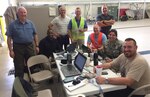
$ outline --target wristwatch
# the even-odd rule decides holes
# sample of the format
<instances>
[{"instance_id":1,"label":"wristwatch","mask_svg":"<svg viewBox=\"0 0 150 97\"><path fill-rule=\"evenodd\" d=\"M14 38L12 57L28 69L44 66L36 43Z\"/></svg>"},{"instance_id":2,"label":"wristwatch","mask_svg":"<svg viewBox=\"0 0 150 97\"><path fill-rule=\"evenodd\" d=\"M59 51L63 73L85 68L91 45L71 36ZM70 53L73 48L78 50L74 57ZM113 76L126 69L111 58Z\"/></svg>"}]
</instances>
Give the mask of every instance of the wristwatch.
<instances>
[{"instance_id":1,"label":"wristwatch","mask_svg":"<svg viewBox=\"0 0 150 97\"><path fill-rule=\"evenodd\" d=\"M109 84L108 78L105 78L105 84Z\"/></svg>"}]
</instances>

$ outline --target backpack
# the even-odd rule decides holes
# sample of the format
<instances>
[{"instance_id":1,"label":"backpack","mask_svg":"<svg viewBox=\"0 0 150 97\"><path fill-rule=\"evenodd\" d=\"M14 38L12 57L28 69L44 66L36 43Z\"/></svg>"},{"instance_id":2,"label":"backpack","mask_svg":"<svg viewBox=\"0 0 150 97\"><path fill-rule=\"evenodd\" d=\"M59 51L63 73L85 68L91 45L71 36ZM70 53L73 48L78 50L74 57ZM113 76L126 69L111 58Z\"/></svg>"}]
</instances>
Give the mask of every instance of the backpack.
<instances>
[{"instance_id":1,"label":"backpack","mask_svg":"<svg viewBox=\"0 0 150 97\"><path fill-rule=\"evenodd\" d=\"M12 93L11 97L36 97L37 96L36 93L37 93L34 89L31 84L22 78L20 77L16 77L14 81L12 92Z\"/></svg>"}]
</instances>

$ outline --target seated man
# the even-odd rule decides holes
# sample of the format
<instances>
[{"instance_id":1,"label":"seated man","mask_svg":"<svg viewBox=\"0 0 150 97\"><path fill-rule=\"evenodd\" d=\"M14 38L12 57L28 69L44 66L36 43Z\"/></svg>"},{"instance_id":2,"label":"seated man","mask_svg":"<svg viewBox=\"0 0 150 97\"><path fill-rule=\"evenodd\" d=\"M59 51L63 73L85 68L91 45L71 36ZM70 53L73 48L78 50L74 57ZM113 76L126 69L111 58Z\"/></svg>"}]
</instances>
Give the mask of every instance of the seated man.
<instances>
[{"instance_id":1,"label":"seated man","mask_svg":"<svg viewBox=\"0 0 150 97\"><path fill-rule=\"evenodd\" d=\"M127 38L124 43L123 46L123 53L120 55L114 60L109 63L102 64L101 67L105 69L110 68L116 69L115 70L116 72L120 72L121 73L121 77L113 77L105 78L101 76L96 77L97 83L102 84L108 84L123 85L127 85L127 88L125 89L115 91L104 93L104 97L128 97L129 94L134 90L144 85L149 84L150 84L150 78L149 73L150 75L150 69L148 64L144 57L137 53L137 46L136 41L132 38ZM132 97L145 97L145 95L136 96L138 95Z\"/></svg>"},{"instance_id":2,"label":"seated man","mask_svg":"<svg viewBox=\"0 0 150 97\"><path fill-rule=\"evenodd\" d=\"M104 53L106 56L105 60L107 61L105 62L110 62L111 61L115 58L116 58L122 53L122 49L123 41L119 40L118 41L117 35L117 31L115 29L111 29L113 30L110 30L108 35L108 39L105 44L104 47Z\"/></svg>"},{"instance_id":3,"label":"seated man","mask_svg":"<svg viewBox=\"0 0 150 97\"><path fill-rule=\"evenodd\" d=\"M53 53L56 52L62 51L62 50L57 40L57 34L53 33L53 25L50 24L48 27L47 34L47 36L40 41L39 46L39 51L40 49L39 54L41 54L45 55L49 58L50 57L53 57Z\"/></svg>"},{"instance_id":4,"label":"seated man","mask_svg":"<svg viewBox=\"0 0 150 97\"><path fill-rule=\"evenodd\" d=\"M88 37L87 44L88 48L92 51L90 52L98 52L98 53L102 51L103 49L103 47L107 39L106 35L101 32L99 32L100 30L100 28L96 23L93 27L94 33L91 33Z\"/></svg>"}]
</instances>

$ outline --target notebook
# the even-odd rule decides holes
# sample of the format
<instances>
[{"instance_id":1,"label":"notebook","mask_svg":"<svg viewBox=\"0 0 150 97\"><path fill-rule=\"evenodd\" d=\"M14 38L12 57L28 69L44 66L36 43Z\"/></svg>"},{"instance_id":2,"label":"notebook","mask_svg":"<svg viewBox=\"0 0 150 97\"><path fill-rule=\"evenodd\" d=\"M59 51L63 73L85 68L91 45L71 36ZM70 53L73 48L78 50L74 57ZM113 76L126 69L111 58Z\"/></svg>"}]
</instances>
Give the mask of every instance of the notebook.
<instances>
[{"instance_id":1,"label":"notebook","mask_svg":"<svg viewBox=\"0 0 150 97\"><path fill-rule=\"evenodd\" d=\"M76 56L73 64L67 65L61 67L61 70L65 77L76 76L81 74L82 72L87 59L83 54L79 53L78 52L77 56Z\"/></svg>"}]
</instances>

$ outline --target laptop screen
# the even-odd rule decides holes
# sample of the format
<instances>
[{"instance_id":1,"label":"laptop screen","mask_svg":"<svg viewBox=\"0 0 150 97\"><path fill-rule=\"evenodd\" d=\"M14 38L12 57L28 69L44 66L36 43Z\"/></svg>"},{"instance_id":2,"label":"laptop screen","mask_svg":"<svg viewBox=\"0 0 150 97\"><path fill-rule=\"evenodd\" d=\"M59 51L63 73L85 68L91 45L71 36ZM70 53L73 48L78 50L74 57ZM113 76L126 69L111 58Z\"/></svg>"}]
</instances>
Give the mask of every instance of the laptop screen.
<instances>
[{"instance_id":1,"label":"laptop screen","mask_svg":"<svg viewBox=\"0 0 150 97\"><path fill-rule=\"evenodd\" d=\"M78 54L75 59L74 64L77 69L81 72L82 72L87 59L83 54L79 53Z\"/></svg>"},{"instance_id":2,"label":"laptop screen","mask_svg":"<svg viewBox=\"0 0 150 97\"><path fill-rule=\"evenodd\" d=\"M67 52L72 53L75 51L76 45L75 43L71 43L73 44L69 44L66 49Z\"/></svg>"}]
</instances>

